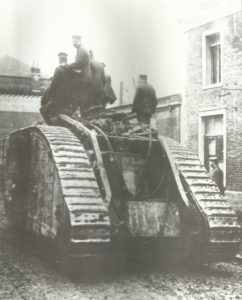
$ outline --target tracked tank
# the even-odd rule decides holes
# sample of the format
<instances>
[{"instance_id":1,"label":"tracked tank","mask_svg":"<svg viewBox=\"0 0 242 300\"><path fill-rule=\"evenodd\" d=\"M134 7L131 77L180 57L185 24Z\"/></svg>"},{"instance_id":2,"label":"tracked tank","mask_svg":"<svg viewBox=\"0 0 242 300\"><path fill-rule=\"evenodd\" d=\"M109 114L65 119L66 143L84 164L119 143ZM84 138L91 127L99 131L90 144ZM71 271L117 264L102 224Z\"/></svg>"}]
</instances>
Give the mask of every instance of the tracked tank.
<instances>
[{"instance_id":1,"label":"tracked tank","mask_svg":"<svg viewBox=\"0 0 242 300\"><path fill-rule=\"evenodd\" d=\"M13 226L30 233L51 243L59 251L68 257L95 259L109 257L110 253L120 255L146 257L150 255L158 259L166 252L186 260L202 263L231 260L239 250L240 238L240 227L236 215L225 198L221 196L217 187L195 154L172 139L160 135L153 130L144 129L128 123L127 118L108 114L110 116L101 116L94 121L90 120L77 121L65 115L59 115L57 126L40 125L22 129L11 134L4 142L4 176L2 185L7 216Z\"/></svg>"}]
</instances>

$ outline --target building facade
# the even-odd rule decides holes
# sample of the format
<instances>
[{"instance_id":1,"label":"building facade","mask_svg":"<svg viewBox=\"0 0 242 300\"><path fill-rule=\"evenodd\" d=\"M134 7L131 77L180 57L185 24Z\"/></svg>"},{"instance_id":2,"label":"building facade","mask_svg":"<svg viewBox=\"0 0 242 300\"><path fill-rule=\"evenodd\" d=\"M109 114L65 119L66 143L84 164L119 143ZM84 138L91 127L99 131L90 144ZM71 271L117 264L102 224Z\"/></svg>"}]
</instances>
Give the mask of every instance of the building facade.
<instances>
[{"instance_id":1,"label":"building facade","mask_svg":"<svg viewBox=\"0 0 242 300\"><path fill-rule=\"evenodd\" d=\"M42 77L39 67L31 67L16 59L9 56L5 56L0 59L0 158L2 157L2 147L3 139L14 131L24 127L43 122L43 120L39 112L41 95L49 83L49 79ZM0 159L0 170L2 160Z\"/></svg>"},{"instance_id":2,"label":"building facade","mask_svg":"<svg viewBox=\"0 0 242 300\"><path fill-rule=\"evenodd\" d=\"M224 184L227 190L226 193L232 199L236 208L242 210L242 12L239 11L232 14L188 30L185 34L186 38L186 90L183 98L182 115L182 143L186 145L195 152L198 153L201 160L209 171L209 158L212 156L217 156L219 160L219 164L223 170L224 174Z\"/></svg>"},{"instance_id":3,"label":"building facade","mask_svg":"<svg viewBox=\"0 0 242 300\"><path fill-rule=\"evenodd\" d=\"M6 55L0 59L0 93L11 94L16 95L42 95L45 89L48 87L50 80L48 77L42 74L40 68L36 66L30 66L10 56Z\"/></svg>"}]
</instances>

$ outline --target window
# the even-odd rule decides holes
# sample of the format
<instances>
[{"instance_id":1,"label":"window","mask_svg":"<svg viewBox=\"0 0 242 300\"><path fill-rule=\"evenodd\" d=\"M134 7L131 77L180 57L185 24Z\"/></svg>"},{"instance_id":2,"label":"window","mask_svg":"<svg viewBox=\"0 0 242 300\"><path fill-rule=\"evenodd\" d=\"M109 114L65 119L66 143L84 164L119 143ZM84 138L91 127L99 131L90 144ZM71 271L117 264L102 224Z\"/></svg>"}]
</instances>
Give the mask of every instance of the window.
<instances>
[{"instance_id":1,"label":"window","mask_svg":"<svg viewBox=\"0 0 242 300\"><path fill-rule=\"evenodd\" d=\"M204 62L205 66L204 70L205 72L205 78L204 82L206 86L213 85L221 83L221 48L220 37L220 33L214 33L209 35L205 35L205 52L204 54L205 58Z\"/></svg>"}]
</instances>

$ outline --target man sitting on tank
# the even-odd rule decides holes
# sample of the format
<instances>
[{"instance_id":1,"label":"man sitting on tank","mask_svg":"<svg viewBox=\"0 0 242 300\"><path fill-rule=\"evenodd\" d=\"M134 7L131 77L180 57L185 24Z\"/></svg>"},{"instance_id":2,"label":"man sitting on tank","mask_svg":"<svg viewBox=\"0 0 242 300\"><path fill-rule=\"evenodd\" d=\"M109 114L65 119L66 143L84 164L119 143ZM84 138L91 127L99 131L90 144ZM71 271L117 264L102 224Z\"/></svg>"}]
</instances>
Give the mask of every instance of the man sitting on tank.
<instances>
[{"instance_id":1,"label":"man sitting on tank","mask_svg":"<svg viewBox=\"0 0 242 300\"><path fill-rule=\"evenodd\" d=\"M69 81L70 75L70 71L64 67L67 65L67 54L63 52L58 53L60 66L56 68L50 86L46 90L43 95L41 101L41 106L40 111L43 117L47 124L51 124L55 116L61 113L69 115L75 110L73 101L70 101L70 93L71 93Z\"/></svg>"},{"instance_id":2,"label":"man sitting on tank","mask_svg":"<svg viewBox=\"0 0 242 300\"><path fill-rule=\"evenodd\" d=\"M56 69L49 88L47 89L42 98L40 110L46 122L49 123L51 122L50 117L55 116L61 113L70 114L75 110L77 104L73 98L73 90L75 82L74 78L81 74L81 78L87 77L87 73L89 68L90 60L89 56L88 51L83 48L81 44L81 36L72 36L73 45L77 50L75 61L74 63L67 65L67 59L62 59L62 63ZM63 56L63 53L58 54Z\"/></svg>"},{"instance_id":3,"label":"man sitting on tank","mask_svg":"<svg viewBox=\"0 0 242 300\"><path fill-rule=\"evenodd\" d=\"M151 116L155 113L155 109L157 105L157 101L155 89L147 82L147 75L139 75L138 83L135 94L133 102L132 112L136 114L138 122L141 124L149 125L150 124Z\"/></svg>"}]
</instances>

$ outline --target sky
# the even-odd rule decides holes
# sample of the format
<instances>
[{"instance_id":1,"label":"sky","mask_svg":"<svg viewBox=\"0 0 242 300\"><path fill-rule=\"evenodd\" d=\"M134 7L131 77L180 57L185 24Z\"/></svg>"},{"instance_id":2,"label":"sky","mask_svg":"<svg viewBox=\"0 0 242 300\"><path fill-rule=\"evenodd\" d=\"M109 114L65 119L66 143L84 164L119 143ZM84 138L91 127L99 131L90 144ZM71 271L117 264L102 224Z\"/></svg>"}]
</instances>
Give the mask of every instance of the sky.
<instances>
[{"instance_id":1,"label":"sky","mask_svg":"<svg viewBox=\"0 0 242 300\"><path fill-rule=\"evenodd\" d=\"M132 101L134 89L134 84L139 74L144 73L148 75L149 81L155 88L159 97L181 92L184 81L184 45L182 26L176 21L190 14L194 19L194 3L218 3L219 0L92 0L0 0L0 57L7 54L21 60L30 65L37 62L43 73L51 76L58 64L57 53L63 51L68 53L68 59L70 63L74 61L75 51L72 45L71 36L75 34L81 35L84 48L93 50L95 59L104 62L106 66L106 73L111 75L115 91L118 96L120 80L124 82L124 95L126 101ZM237 0L226 0L230 5ZM190 12L184 9L191 7Z\"/></svg>"}]
</instances>

